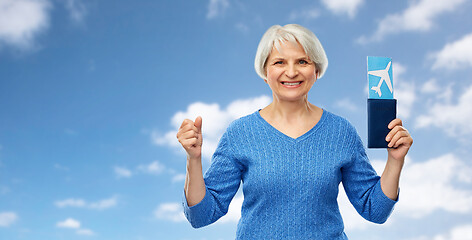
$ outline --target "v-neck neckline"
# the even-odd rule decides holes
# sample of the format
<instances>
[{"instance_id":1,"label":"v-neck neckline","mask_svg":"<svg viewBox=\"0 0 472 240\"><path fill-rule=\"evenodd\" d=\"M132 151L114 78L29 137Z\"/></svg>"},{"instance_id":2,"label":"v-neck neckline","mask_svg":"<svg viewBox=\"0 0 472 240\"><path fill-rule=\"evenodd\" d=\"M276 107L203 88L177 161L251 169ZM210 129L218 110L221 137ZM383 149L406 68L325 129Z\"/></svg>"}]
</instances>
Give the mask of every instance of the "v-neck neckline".
<instances>
[{"instance_id":1,"label":"v-neck neckline","mask_svg":"<svg viewBox=\"0 0 472 240\"><path fill-rule=\"evenodd\" d=\"M277 135L286 140L290 142L299 142L306 138L318 129L322 125L326 118L327 112L326 110L322 108L322 114L320 119L319 120L313 127L303 134L296 138L291 137L282 132L276 128L264 119L260 114L260 109L256 111L256 115L259 120L270 129Z\"/></svg>"}]
</instances>

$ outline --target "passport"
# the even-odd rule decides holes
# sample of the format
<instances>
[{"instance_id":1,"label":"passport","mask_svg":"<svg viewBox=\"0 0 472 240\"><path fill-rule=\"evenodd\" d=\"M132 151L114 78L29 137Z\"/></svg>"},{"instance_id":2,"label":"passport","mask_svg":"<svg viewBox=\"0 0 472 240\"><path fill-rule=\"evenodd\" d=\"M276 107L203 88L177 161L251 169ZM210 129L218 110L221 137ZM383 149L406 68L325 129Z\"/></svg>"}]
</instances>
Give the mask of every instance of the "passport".
<instances>
[{"instance_id":1,"label":"passport","mask_svg":"<svg viewBox=\"0 0 472 240\"><path fill-rule=\"evenodd\" d=\"M388 125L392 120L396 118L396 108L397 102L393 95L393 73L392 59L387 57L375 57L367 56L367 67L369 90L367 103L368 121L368 148L388 148L388 143L385 139L390 130L388 129Z\"/></svg>"}]
</instances>

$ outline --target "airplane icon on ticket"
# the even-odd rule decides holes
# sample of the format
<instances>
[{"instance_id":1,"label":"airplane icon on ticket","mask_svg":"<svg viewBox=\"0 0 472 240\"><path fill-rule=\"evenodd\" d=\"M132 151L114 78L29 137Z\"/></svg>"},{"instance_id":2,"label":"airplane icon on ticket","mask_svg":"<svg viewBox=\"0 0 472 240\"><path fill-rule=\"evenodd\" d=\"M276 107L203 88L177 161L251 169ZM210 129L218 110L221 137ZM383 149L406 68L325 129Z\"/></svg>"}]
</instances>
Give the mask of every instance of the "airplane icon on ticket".
<instances>
[{"instance_id":1,"label":"airplane icon on ticket","mask_svg":"<svg viewBox=\"0 0 472 240\"><path fill-rule=\"evenodd\" d=\"M370 90L374 90L369 92L369 98L387 98L389 99L393 98L393 87L391 75L392 74L391 67L392 62L390 58L376 57L368 57L368 66L369 84ZM384 91L389 90L389 91L385 93L383 97L382 96L382 87ZM381 86L385 81L387 88ZM382 67L386 65L383 64L387 63L386 67ZM379 68L380 65L383 65L380 69ZM375 69L377 70L370 70Z\"/></svg>"}]
</instances>

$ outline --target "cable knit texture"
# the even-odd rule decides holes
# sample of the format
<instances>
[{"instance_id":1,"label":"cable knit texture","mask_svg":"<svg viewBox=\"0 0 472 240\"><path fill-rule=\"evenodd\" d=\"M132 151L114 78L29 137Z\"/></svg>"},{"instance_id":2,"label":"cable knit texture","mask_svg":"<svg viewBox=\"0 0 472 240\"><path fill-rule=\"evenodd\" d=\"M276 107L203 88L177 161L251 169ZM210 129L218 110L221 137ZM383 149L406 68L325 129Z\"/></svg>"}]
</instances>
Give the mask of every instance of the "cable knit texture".
<instances>
[{"instance_id":1,"label":"cable knit texture","mask_svg":"<svg viewBox=\"0 0 472 240\"><path fill-rule=\"evenodd\" d=\"M370 164L361 140L354 127L345 119L324 110L321 119L315 126L303 135L295 139L288 136L277 130L261 117L258 111L232 122L223 135L213 156L211 165L204 175L206 193L202 201L196 205L189 207L184 194L183 199L184 214L194 228L205 226L214 222L227 213L230 202L236 193L242 180L244 199L235 239L347 239L337 201L339 185L342 182L348 198L359 214L367 220L377 223L385 223L396 202L385 196L381 189L380 178Z\"/></svg>"}]
</instances>

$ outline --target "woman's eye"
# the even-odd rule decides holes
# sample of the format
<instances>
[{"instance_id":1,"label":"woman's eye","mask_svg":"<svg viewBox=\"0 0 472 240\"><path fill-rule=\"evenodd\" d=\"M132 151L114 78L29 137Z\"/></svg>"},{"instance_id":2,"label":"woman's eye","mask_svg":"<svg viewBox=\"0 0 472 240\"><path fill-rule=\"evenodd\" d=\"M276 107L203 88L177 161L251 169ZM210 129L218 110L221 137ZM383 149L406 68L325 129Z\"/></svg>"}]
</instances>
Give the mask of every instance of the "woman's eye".
<instances>
[{"instance_id":1,"label":"woman's eye","mask_svg":"<svg viewBox=\"0 0 472 240\"><path fill-rule=\"evenodd\" d=\"M283 61L278 61L274 62L274 65L281 64L283 64Z\"/></svg>"},{"instance_id":2,"label":"woman's eye","mask_svg":"<svg viewBox=\"0 0 472 240\"><path fill-rule=\"evenodd\" d=\"M304 60L299 60L299 64L308 64L308 61Z\"/></svg>"}]
</instances>

